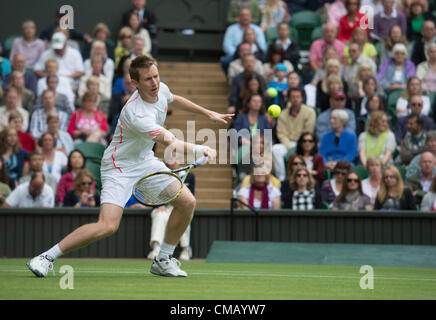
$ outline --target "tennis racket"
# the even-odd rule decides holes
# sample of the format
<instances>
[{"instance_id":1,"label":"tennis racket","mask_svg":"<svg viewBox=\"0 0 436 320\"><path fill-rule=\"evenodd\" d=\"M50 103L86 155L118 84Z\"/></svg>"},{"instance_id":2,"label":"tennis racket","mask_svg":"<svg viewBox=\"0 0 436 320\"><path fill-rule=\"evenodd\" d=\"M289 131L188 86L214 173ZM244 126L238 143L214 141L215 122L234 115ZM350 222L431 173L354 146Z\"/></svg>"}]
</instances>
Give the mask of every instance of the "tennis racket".
<instances>
[{"instance_id":1,"label":"tennis racket","mask_svg":"<svg viewBox=\"0 0 436 320\"><path fill-rule=\"evenodd\" d=\"M184 185L184 182L190 171L194 168L204 163L207 157L204 155L191 164L184 167L169 171L154 172L143 177L134 185L132 193L134 198L141 204L151 207L158 207L169 203L176 199L180 195ZM160 184L168 182L169 177L171 180L167 187L162 190L155 187ZM180 178L176 173L186 170L186 173Z\"/></svg>"}]
</instances>

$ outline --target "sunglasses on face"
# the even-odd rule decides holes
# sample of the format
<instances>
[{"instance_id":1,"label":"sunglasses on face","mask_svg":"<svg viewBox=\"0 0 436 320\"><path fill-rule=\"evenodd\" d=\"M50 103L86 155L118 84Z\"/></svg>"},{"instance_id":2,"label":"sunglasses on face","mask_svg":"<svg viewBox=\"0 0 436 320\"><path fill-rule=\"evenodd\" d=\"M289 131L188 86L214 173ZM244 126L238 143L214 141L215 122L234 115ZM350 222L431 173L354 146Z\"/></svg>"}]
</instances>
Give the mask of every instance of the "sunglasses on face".
<instances>
[{"instance_id":1,"label":"sunglasses on face","mask_svg":"<svg viewBox=\"0 0 436 320\"><path fill-rule=\"evenodd\" d=\"M84 186L88 185L91 186L92 184L92 182L82 182L81 185Z\"/></svg>"},{"instance_id":2,"label":"sunglasses on face","mask_svg":"<svg viewBox=\"0 0 436 320\"><path fill-rule=\"evenodd\" d=\"M303 165L303 163L301 162L293 162L292 165L295 166L299 165Z\"/></svg>"},{"instance_id":3,"label":"sunglasses on face","mask_svg":"<svg viewBox=\"0 0 436 320\"><path fill-rule=\"evenodd\" d=\"M303 141L302 139L302 143L312 143L315 141L311 139L304 139Z\"/></svg>"},{"instance_id":4,"label":"sunglasses on face","mask_svg":"<svg viewBox=\"0 0 436 320\"><path fill-rule=\"evenodd\" d=\"M306 177L309 175L305 174L298 174L295 176L300 177Z\"/></svg>"},{"instance_id":5,"label":"sunglasses on face","mask_svg":"<svg viewBox=\"0 0 436 320\"><path fill-rule=\"evenodd\" d=\"M348 183L355 182L353 183L358 183L359 181L359 179L348 178L347 181Z\"/></svg>"}]
</instances>

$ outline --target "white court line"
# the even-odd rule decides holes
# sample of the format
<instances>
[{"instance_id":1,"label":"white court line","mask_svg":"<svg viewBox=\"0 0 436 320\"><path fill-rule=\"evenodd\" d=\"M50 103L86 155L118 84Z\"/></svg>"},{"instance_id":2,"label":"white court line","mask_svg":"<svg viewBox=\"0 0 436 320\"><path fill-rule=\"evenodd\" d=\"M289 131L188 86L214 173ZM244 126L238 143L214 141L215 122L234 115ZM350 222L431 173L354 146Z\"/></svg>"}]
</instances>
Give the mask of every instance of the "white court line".
<instances>
[{"instance_id":1,"label":"white court line","mask_svg":"<svg viewBox=\"0 0 436 320\"><path fill-rule=\"evenodd\" d=\"M325 278L348 279L361 279L361 275L355 276L334 275L306 274L296 274L258 273L249 272L227 271L218 270L216 271L213 270L208 272L201 272L195 271L193 272L189 272L189 275L221 276L250 277L271 277L294 278ZM142 269L136 269L139 271L127 270L123 271L115 270L103 270L81 269L76 268L77 273L89 273L112 274L149 274L148 270ZM436 281L436 278L414 278L396 277L378 276L374 275L374 280L389 280L402 281L400 280L409 281ZM29 270L21 269L1 269L0 267L0 272L30 272Z\"/></svg>"}]
</instances>

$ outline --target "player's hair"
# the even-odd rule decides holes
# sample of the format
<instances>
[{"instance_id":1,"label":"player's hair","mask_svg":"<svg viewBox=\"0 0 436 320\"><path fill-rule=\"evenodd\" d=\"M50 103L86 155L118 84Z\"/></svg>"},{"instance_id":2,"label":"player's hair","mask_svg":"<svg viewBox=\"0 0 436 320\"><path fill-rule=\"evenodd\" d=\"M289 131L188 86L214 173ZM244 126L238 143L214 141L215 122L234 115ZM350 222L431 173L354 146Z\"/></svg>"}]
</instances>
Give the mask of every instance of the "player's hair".
<instances>
[{"instance_id":1,"label":"player's hair","mask_svg":"<svg viewBox=\"0 0 436 320\"><path fill-rule=\"evenodd\" d=\"M129 70L129 73L132 80L139 81L139 69L147 69L154 65L154 66L158 67L158 64L156 60L149 56L145 55L143 56L139 56L134 59L131 63Z\"/></svg>"}]
</instances>

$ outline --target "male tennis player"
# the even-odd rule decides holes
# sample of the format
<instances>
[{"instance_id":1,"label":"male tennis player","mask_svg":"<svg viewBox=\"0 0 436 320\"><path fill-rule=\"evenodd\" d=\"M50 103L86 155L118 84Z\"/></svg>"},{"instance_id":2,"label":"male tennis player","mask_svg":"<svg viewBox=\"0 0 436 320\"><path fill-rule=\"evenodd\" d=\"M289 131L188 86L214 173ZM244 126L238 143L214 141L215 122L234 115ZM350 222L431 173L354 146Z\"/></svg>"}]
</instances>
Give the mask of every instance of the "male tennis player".
<instances>
[{"instance_id":1,"label":"male tennis player","mask_svg":"<svg viewBox=\"0 0 436 320\"><path fill-rule=\"evenodd\" d=\"M163 127L168 106L170 102L174 107L203 114L212 120L226 123L234 114L220 114L206 109L180 96L171 94L169 89L160 79L156 60L146 56L139 56L132 61L129 71L133 83L137 89L129 99L121 111L116 130L112 141L104 153L101 164L101 173L102 185L100 214L97 222L84 225L75 230L50 249L30 260L27 265L34 274L39 277L45 277L49 270L53 270L53 261L64 254L87 245L94 241L111 235L118 229L125 205L132 193L133 185L140 179L150 173L160 171L169 171L163 162L154 157L152 149L156 141L172 148L205 155L209 159L216 157L216 151L207 147L184 142L175 138L173 134ZM181 194L171 203L174 208L168 221L165 238L158 256L154 259L150 272L157 275L173 277L186 277L187 273L180 269L178 261L172 257L175 247L189 224L191 220L196 202L194 197L188 188L183 188ZM172 180L169 176L154 184L152 192L164 190Z\"/></svg>"}]
</instances>

